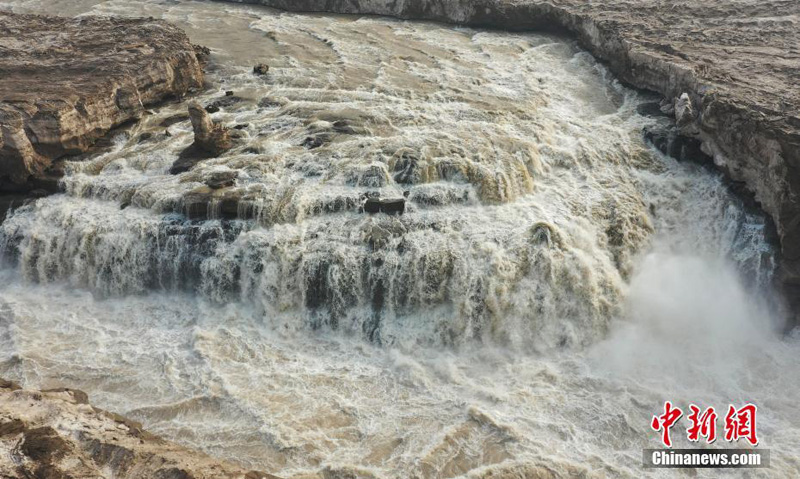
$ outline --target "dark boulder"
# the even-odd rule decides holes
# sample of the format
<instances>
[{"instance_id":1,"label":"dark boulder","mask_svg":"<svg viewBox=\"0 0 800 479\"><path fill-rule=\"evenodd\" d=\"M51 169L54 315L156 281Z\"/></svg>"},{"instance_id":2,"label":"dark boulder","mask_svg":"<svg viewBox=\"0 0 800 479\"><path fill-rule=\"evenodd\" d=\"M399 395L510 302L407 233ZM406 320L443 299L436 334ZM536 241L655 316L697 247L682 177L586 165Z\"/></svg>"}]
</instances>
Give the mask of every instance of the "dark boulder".
<instances>
[{"instance_id":1,"label":"dark boulder","mask_svg":"<svg viewBox=\"0 0 800 479\"><path fill-rule=\"evenodd\" d=\"M42 198L48 196L51 192L48 191L44 189L37 189L33 190L29 193L30 197L35 198Z\"/></svg>"},{"instance_id":2,"label":"dark boulder","mask_svg":"<svg viewBox=\"0 0 800 479\"><path fill-rule=\"evenodd\" d=\"M238 176L238 171L221 171L212 173L210 177L206 179L205 184L209 187L213 189L219 189L228 187L233 186Z\"/></svg>"},{"instance_id":3,"label":"dark boulder","mask_svg":"<svg viewBox=\"0 0 800 479\"><path fill-rule=\"evenodd\" d=\"M190 171L200 160L211 158L212 156L201 150L193 144L188 147L180 154L178 159L174 162L170 168L169 173L175 175Z\"/></svg>"},{"instance_id":4,"label":"dark boulder","mask_svg":"<svg viewBox=\"0 0 800 479\"><path fill-rule=\"evenodd\" d=\"M400 184L407 185L420 183L421 179L420 159L413 153L408 151L398 153L394 166L394 181Z\"/></svg>"},{"instance_id":5,"label":"dark boulder","mask_svg":"<svg viewBox=\"0 0 800 479\"><path fill-rule=\"evenodd\" d=\"M381 212L391 215L402 215L405 211L405 198L399 198L397 199L389 199L383 200L381 207Z\"/></svg>"},{"instance_id":6,"label":"dark boulder","mask_svg":"<svg viewBox=\"0 0 800 479\"><path fill-rule=\"evenodd\" d=\"M321 133L306 137L300 145L308 149L315 149L320 147L324 145L330 141L330 134Z\"/></svg>"},{"instance_id":7,"label":"dark boulder","mask_svg":"<svg viewBox=\"0 0 800 479\"><path fill-rule=\"evenodd\" d=\"M381 198L367 198L363 207L364 212L371 214L382 213L393 215L402 215L405 211L405 198L395 198L391 199Z\"/></svg>"},{"instance_id":8,"label":"dark boulder","mask_svg":"<svg viewBox=\"0 0 800 479\"><path fill-rule=\"evenodd\" d=\"M234 96L232 91L228 91L224 97L215 100L207 105L204 109L209 113L215 113L225 108L229 108L232 106L242 102L244 99L238 96Z\"/></svg>"}]
</instances>

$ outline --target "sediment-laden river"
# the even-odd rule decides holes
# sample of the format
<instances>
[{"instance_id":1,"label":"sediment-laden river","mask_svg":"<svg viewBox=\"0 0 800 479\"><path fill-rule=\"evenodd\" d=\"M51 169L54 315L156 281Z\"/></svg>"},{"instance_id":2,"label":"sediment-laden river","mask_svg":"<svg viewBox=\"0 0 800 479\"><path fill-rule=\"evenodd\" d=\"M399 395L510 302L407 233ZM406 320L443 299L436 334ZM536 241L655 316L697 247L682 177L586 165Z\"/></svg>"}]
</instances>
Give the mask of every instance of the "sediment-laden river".
<instances>
[{"instance_id":1,"label":"sediment-laden river","mask_svg":"<svg viewBox=\"0 0 800 479\"><path fill-rule=\"evenodd\" d=\"M68 385L86 390L97 404L140 420L153 432L219 456L287 477L337 477L333 471L364 470L378 477L642 477L642 448L660 446L649 422L667 400L718 407L749 402L758 404L761 447L772 449L772 467L747 477L789 477L800 474L796 453L800 448L798 339L784 337L769 291L776 258L763 216L735 197L716 172L663 156L644 142L641 129L668 120L641 115L654 99L621 86L600 65L568 39L538 34L513 34L380 18L290 14L233 4L181 1L5 1L0 6L17 12L152 16L176 23L212 51L207 90L196 99L213 109L212 118L240 132L235 149L175 176L168 169L193 139L184 102L164 105L113 138L113 146L67 168L64 192L22 207L0 226L0 375L37 387ZM368 214L362 206L367 197L405 203L404 215ZM253 64L269 63L268 76L253 75ZM688 444L680 429L674 435L677 445Z\"/></svg>"}]
</instances>

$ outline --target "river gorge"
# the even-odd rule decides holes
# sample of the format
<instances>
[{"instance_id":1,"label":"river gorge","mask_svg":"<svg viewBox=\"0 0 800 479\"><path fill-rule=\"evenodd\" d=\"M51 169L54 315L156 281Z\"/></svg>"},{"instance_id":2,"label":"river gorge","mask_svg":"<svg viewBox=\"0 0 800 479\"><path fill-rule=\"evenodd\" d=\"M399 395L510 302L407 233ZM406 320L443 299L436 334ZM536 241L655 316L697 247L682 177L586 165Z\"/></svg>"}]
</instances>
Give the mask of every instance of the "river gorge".
<instances>
[{"instance_id":1,"label":"river gorge","mask_svg":"<svg viewBox=\"0 0 800 479\"><path fill-rule=\"evenodd\" d=\"M800 391L800 336L792 331L784 293L776 286L786 252L771 215L704 159L667 156L642 134L672 128L671 102L622 83L575 40L558 32L511 32L375 16L288 12L256 5L182 0L0 0L0 9L20 13L152 17L173 23L210 51L203 89L190 97L232 132L232 148L215 157L175 169L194 137L186 101L176 100L149 108L141 120L112 132L106 145L64 165L61 192L18 206L0 226L0 376L36 388L71 386L87 392L95 404L139 421L152 433L234 463L287 478L395 478L674 477L670 470L641 470L642 448L660 447L649 421L666 400L726 407L728 403L758 403L762 446L771 450L771 469L750 470L740 477L792 477L800 474L800 417L795 410ZM268 73L253 73L258 63L269 65ZM718 477L697 468L692 477ZM684 434L675 434L679 446L689 445Z\"/></svg>"}]
</instances>

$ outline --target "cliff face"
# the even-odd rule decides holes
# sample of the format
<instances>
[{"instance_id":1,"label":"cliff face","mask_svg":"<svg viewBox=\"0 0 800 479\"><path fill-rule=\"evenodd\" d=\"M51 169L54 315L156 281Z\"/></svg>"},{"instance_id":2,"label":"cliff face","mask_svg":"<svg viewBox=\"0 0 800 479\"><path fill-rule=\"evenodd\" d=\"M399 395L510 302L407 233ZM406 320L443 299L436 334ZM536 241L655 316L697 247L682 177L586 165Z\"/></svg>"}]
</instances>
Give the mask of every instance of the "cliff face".
<instances>
[{"instance_id":1,"label":"cliff face","mask_svg":"<svg viewBox=\"0 0 800 479\"><path fill-rule=\"evenodd\" d=\"M712 155L717 166L736 182L742 182L776 223L782 251L780 280L795 311L800 311L800 80L800 2L789 0L758 0L701 2L654 0L598 0L590 2L579 0L373 0L243 0L288 10L390 15L406 19L422 19L509 30L553 30L574 35L585 49L604 61L619 78L636 87L659 92L675 105L685 93L686 97L677 110L680 133L701 140L705 152Z\"/></svg>"},{"instance_id":2,"label":"cliff face","mask_svg":"<svg viewBox=\"0 0 800 479\"><path fill-rule=\"evenodd\" d=\"M163 440L142 430L141 425L117 415L90 406L86 393L76 390L62 389L46 391L22 390L14 383L0 379L0 478L91 478L112 477L122 479L212 479L278 479L270 474L244 470L226 462L212 459L203 454Z\"/></svg>"},{"instance_id":3,"label":"cliff face","mask_svg":"<svg viewBox=\"0 0 800 479\"><path fill-rule=\"evenodd\" d=\"M116 126L143 115L146 106L203 86L203 73L194 48L181 30L164 22L150 19L122 19L93 17L69 18L22 15L0 12L0 191L24 191L31 188L30 179L42 175L54 159L64 155L84 152L100 137Z\"/></svg>"}]
</instances>

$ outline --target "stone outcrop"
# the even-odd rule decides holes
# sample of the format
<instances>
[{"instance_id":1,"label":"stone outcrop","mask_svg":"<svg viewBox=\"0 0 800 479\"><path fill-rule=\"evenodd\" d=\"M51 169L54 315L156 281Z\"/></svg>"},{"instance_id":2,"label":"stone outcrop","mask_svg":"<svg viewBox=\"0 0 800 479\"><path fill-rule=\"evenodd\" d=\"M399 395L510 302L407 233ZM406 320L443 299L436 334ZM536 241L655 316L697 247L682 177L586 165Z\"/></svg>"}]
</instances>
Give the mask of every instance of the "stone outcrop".
<instances>
[{"instance_id":1,"label":"stone outcrop","mask_svg":"<svg viewBox=\"0 0 800 479\"><path fill-rule=\"evenodd\" d=\"M430 20L510 30L557 31L575 36L582 46L604 62L622 80L634 86L663 94L670 106L682 134L701 141L703 150L734 182L742 182L776 223L781 247L781 281L795 312L800 311L800 80L800 1L760 0L698 2L657 0L624 1L616 0L416 0L396 1L374 0L238 0L294 11L305 11L388 15L400 18Z\"/></svg>"},{"instance_id":2,"label":"stone outcrop","mask_svg":"<svg viewBox=\"0 0 800 479\"><path fill-rule=\"evenodd\" d=\"M217 156L232 147L232 142L228 129L222 126L213 123L209 114L198 102L191 102L188 107L190 118L194 133L195 143L197 147L210 155Z\"/></svg>"},{"instance_id":3,"label":"stone outcrop","mask_svg":"<svg viewBox=\"0 0 800 479\"><path fill-rule=\"evenodd\" d=\"M45 174L55 158L87 151L97 140L113 128L141 116L150 105L203 86L203 73L196 49L180 29L160 20L95 17L65 18L0 12L0 191L21 192L32 189L31 179Z\"/></svg>"},{"instance_id":4,"label":"stone outcrop","mask_svg":"<svg viewBox=\"0 0 800 479\"><path fill-rule=\"evenodd\" d=\"M207 110L197 102L193 101L188 106L189 115L194 133L194 142L180 154L179 159L175 161L170 169L170 174L178 174L188 171L198 162L204 159L214 158L233 147L233 140L229 129L213 122Z\"/></svg>"},{"instance_id":5,"label":"stone outcrop","mask_svg":"<svg viewBox=\"0 0 800 479\"><path fill-rule=\"evenodd\" d=\"M367 198L364 203L363 211L370 214L383 213L391 215L402 215L405 210L405 198Z\"/></svg>"},{"instance_id":6,"label":"stone outcrop","mask_svg":"<svg viewBox=\"0 0 800 479\"><path fill-rule=\"evenodd\" d=\"M0 379L0 477L25 479L32 478L91 478L112 477L120 479L279 479L271 474L246 470L229 463L213 459L205 455L159 438L142 429L141 425L124 417L90 406L86 393L70 389L57 389L42 391L23 390L17 384Z\"/></svg>"}]
</instances>

